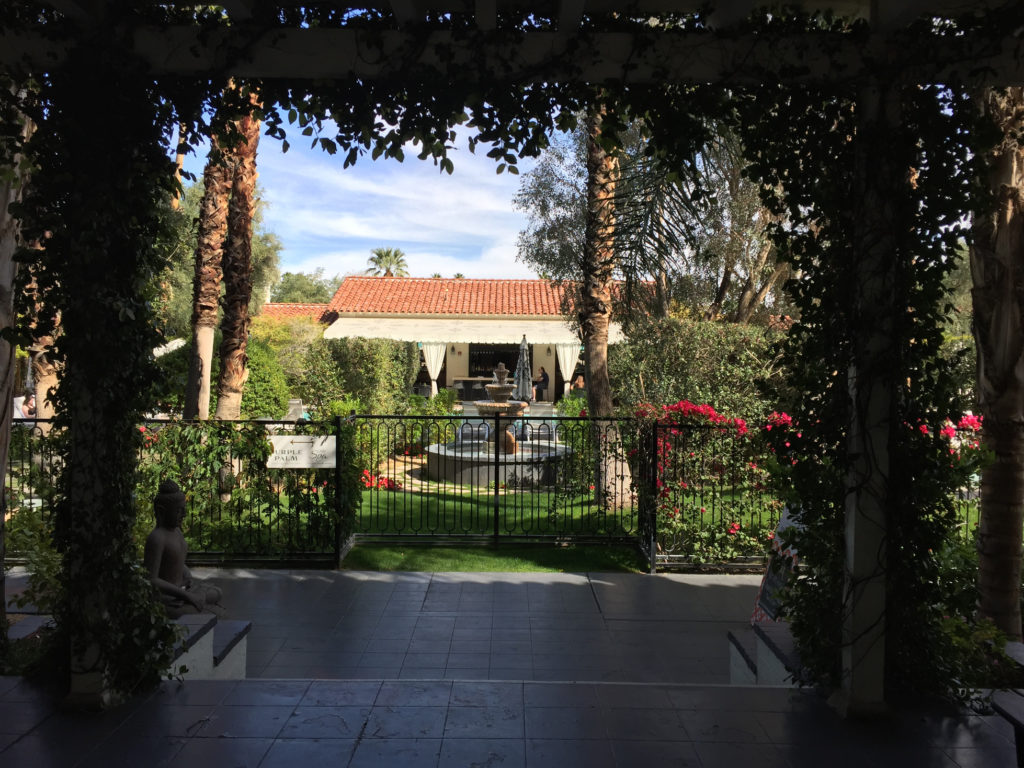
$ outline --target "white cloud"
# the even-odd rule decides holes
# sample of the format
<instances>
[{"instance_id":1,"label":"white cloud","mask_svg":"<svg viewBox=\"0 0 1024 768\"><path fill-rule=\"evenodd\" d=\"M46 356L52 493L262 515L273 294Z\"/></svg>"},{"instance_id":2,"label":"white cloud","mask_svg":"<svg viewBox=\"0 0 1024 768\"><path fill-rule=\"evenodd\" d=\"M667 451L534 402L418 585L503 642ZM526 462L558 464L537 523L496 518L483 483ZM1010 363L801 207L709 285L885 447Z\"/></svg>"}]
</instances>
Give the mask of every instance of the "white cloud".
<instances>
[{"instance_id":1,"label":"white cloud","mask_svg":"<svg viewBox=\"0 0 1024 768\"><path fill-rule=\"evenodd\" d=\"M326 274L363 272L373 247L396 247L404 250L413 276L428 276L435 272L448 276L460 271L468 277L532 277L534 273L515 261L515 242L526 218L512 207L512 199L518 187L518 176L495 174L495 161L464 149L453 151L455 173L443 174L429 161L420 161L411 156L404 162L362 159L354 166L344 170L342 158L295 145L283 155L276 143L264 138L259 156L260 182L267 205L264 215L266 228L279 236L283 243L281 271L308 271L322 266Z\"/></svg>"},{"instance_id":2,"label":"white cloud","mask_svg":"<svg viewBox=\"0 0 1024 768\"><path fill-rule=\"evenodd\" d=\"M432 161L418 161L411 147L404 162L363 157L352 167L343 169L343 157L310 148L304 140L293 141L288 153L282 153L278 142L262 136L257 164L264 201L264 226L282 240L281 271L310 272L321 266L327 275L363 273L373 247L397 247L405 251L412 276L455 275L483 278L535 278L534 272L515 260L517 235L525 227L526 217L511 206L519 184L519 176L495 173L496 163L486 156L486 147L471 154L463 140L449 154L456 166L453 175L442 174ZM187 159L186 167L200 178L208 149L203 146ZM521 161L523 173L533 165L530 160Z\"/></svg>"}]
</instances>

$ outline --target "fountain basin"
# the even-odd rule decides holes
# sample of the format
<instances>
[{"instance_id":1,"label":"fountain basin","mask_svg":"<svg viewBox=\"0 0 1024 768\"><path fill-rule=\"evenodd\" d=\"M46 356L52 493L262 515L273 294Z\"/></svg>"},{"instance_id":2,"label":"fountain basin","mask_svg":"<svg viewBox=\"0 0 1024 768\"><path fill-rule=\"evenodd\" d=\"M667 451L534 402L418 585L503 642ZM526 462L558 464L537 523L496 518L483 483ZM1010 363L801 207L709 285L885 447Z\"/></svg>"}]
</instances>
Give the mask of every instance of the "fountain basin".
<instances>
[{"instance_id":1,"label":"fountain basin","mask_svg":"<svg viewBox=\"0 0 1024 768\"><path fill-rule=\"evenodd\" d=\"M495 453L494 443L483 440L463 440L454 443L429 445L425 450L426 458L426 472L429 479L440 482L449 482L462 485L485 486L494 483L515 487L548 486L555 484L558 476L558 466L571 449L567 446L551 440L533 440L519 442L514 453Z\"/></svg>"}]
</instances>

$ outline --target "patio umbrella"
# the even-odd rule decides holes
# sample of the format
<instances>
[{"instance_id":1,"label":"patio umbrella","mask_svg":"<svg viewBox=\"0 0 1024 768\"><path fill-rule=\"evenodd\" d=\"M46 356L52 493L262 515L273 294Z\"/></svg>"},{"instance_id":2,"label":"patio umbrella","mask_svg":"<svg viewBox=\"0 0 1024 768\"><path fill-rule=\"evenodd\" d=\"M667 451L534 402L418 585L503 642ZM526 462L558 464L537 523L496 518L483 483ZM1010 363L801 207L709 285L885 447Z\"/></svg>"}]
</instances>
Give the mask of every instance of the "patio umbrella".
<instances>
[{"instance_id":1,"label":"patio umbrella","mask_svg":"<svg viewBox=\"0 0 1024 768\"><path fill-rule=\"evenodd\" d=\"M520 345L519 356L514 376L514 380L515 388L512 395L513 399L521 401L532 401L532 369L530 361L529 347L525 335L523 335Z\"/></svg>"}]
</instances>

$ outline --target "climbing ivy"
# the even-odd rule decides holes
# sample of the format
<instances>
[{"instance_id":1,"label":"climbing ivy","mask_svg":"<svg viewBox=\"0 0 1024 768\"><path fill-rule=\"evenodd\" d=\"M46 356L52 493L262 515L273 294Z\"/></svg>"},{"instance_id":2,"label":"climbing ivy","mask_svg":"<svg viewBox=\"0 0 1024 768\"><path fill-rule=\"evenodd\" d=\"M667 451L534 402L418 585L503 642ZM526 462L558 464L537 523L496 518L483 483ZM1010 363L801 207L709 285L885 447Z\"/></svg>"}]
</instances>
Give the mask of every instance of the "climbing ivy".
<instances>
[{"instance_id":1,"label":"climbing ivy","mask_svg":"<svg viewBox=\"0 0 1024 768\"><path fill-rule=\"evenodd\" d=\"M800 317L780 348L790 377L788 397L779 405L794 419L791 429L776 429L768 436L777 454L776 477L803 529L789 533L802 562L785 603L803 661L816 680L834 686L840 684L841 629L852 595L845 562L845 508L857 457L850 454L849 431L858 418L847 382L850 370L864 371L863 344L883 322L890 330L887 347L867 386L885 386L891 399L887 415L889 467L871 466L888 477L883 504L886 530L884 555L878 566L884 574L886 593L886 692L957 693L959 648L945 631L938 556L956 534L951 498L975 468L956 464L938 433L946 419L957 420L955 371L940 355L947 312L947 278L959 258L956 242L965 235L964 213L979 204L975 114L964 91L936 86L892 86L895 73L882 62L864 87L826 89L770 85L735 95L735 115L751 161L749 173L763 187L765 203L783 219L775 229L776 244L799 276L787 285ZM889 239L883 278L894 295L892 312L866 301L855 287L864 283L861 264L878 239ZM898 125L883 125L865 113L865 88L897 103ZM873 189L884 211L864 209ZM855 428L872 430L878 425L860 421ZM907 40L921 46L926 36Z\"/></svg>"},{"instance_id":2,"label":"climbing ivy","mask_svg":"<svg viewBox=\"0 0 1024 768\"><path fill-rule=\"evenodd\" d=\"M885 379L893 396L890 445L890 477L900 477L886 499L889 683L896 687L937 687L946 660L930 580L936 570L930 553L949 530L948 492L959 480L931 434L948 413L949 367L938 363L945 276L953 265L963 212L973 209L975 175L968 141L980 137L963 93L934 86L898 90L900 126L892 135L869 135L855 88L818 86L807 66L757 77L749 71L732 87L599 84L607 109L601 141L612 147L631 117L644 118L652 133L651 149L686 166L705 137L709 120L734 120L768 205L785 220L775 231L776 245L800 275L788 286L801 317L782 349L793 377L788 404L803 437L777 444L780 473L806 525L798 543L805 563L788 605L803 655L820 679L835 682L845 590L842 574L843 502L849 462L845 439L852 415L845 378L859 341L871 336L874 318L852 299L858 259L871 234L856 200L858 151L878 152L879 166L904 173L887 203L897 310L885 319L893 331ZM40 125L27 150L39 169L19 213L26 237L43 246L21 255L33 268L46 309L42 331L57 330L54 357L64 364L57 398L58 428L69 432L56 524L65 587L57 617L80 658L96 650L93 666L120 693L154 681L167 665L169 630L152 599L130 539L138 417L149 406L153 369L150 352L160 341L153 328L149 287L161 267L152 244L160 228L159 203L173 192L168 155L172 125L184 119L192 143L214 131L230 144L224 125L209 125L209 114L227 123L248 109L242 88L225 90L227 74L259 42L279 28L347 26L364 30L365 56L375 55L374 30L389 31L395 21L387 11L253 5L253 16L220 53L225 69L210 78L152 78L130 50L136 25L179 21L214 30L227 24L220 7L141 4L118 0L97 5L92 24L72 24L41 3L11 0L0 23L3 32L33 31L69 45L67 58L47 71L0 72L14 83L34 82L32 97L0 87L0 100L12 100ZM497 30L482 32L469 15L429 15L404 50L389 55L394 79L278 80L249 83L262 94L265 131L283 142L301 136L351 164L364 156L402 159L410 143L450 174L453 132L460 124L472 128L471 146L487 146L500 171L543 149L552 130L572 127L597 93L555 54L531 70L494 71L483 52L516 43L531 30L555 27L555 18L505 12ZM974 53L959 33L968 22L990 42L1020 25L1020 10L1009 4L1002 12L946 24L929 21L909 29L896 61L875 60L867 78L883 91L940 48L948 61ZM779 13L754 18L743 32L757 32L765 41L810 28L857 41L866 35L865 26ZM573 45L585 51L595 31L620 30L643 36L651 20L611 14L587 17ZM479 51L480 61L432 68L417 64L428 44L441 62L458 48ZM698 14L659 21L676 29L703 30L702 16ZM11 136L0 109L0 151L10 158ZM441 27L451 33L451 49L431 42L430 34Z\"/></svg>"}]
</instances>

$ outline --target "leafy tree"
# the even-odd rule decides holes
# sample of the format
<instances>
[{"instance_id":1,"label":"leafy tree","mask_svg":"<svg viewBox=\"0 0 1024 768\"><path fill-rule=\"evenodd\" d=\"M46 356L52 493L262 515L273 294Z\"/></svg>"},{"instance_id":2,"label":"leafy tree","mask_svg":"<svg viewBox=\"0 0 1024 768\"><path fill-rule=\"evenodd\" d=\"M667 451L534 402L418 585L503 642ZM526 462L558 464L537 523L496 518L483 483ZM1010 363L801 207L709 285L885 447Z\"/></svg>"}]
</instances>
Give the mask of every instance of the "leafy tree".
<instances>
[{"instance_id":1,"label":"leafy tree","mask_svg":"<svg viewBox=\"0 0 1024 768\"><path fill-rule=\"evenodd\" d=\"M265 344L272 350L284 373L288 388L296 396L302 396L302 384L306 377L308 362L307 356L311 348L323 337L323 327L310 317L292 318L275 318L262 315L254 318L251 327L251 338Z\"/></svg>"},{"instance_id":2,"label":"leafy tree","mask_svg":"<svg viewBox=\"0 0 1024 768\"><path fill-rule=\"evenodd\" d=\"M271 290L270 297L271 302L292 303L328 303L334 295L341 281L340 276L336 275L331 278L325 278L323 268L317 268L313 273L296 272L284 272Z\"/></svg>"},{"instance_id":3,"label":"leafy tree","mask_svg":"<svg viewBox=\"0 0 1024 768\"><path fill-rule=\"evenodd\" d=\"M517 259L527 264L546 278L557 281L577 281L580 277L579 264L584 245L586 198L586 134L581 125L569 132L556 134L533 168L522 176L513 203L514 207L528 215L527 226L517 237Z\"/></svg>"},{"instance_id":4,"label":"leafy tree","mask_svg":"<svg viewBox=\"0 0 1024 768\"><path fill-rule=\"evenodd\" d=\"M756 316L766 300L779 304L788 266L780 260L765 230L775 221L760 202L758 189L743 173L746 163L740 141L725 121L718 121L702 117L704 125L696 153L669 161L651 141L644 124L635 120L620 137L622 170L616 192L616 279L623 281L616 299L616 311L621 317L647 313L664 314L672 303L688 307L691 314L746 323ZM580 281L586 204L586 134L582 125L567 134L554 137L534 168L524 175L513 204L529 215L528 225L518 238L518 257L546 278L562 281Z\"/></svg>"},{"instance_id":5,"label":"leafy tree","mask_svg":"<svg viewBox=\"0 0 1024 768\"><path fill-rule=\"evenodd\" d=\"M190 336L194 274L194 263L200 207L204 189L203 183L185 186L179 209L166 211L168 234L158 240L157 246L167 260L167 266L158 279L157 324L168 338L181 338ZM252 254L253 276L253 294L249 310L254 316L258 313L264 298L277 279L280 254L283 247L278 236L264 228L262 212L266 204L258 191L253 223Z\"/></svg>"},{"instance_id":6,"label":"leafy tree","mask_svg":"<svg viewBox=\"0 0 1024 768\"><path fill-rule=\"evenodd\" d=\"M632 416L640 402L659 405L688 400L695 403L707 403L723 414L743 418L752 423L762 423L777 404L767 395L782 382L783 372L772 349L775 334L762 328L722 322L667 317L663 318L642 318L626 326L626 342L610 346L609 354L610 376L616 384L620 411Z\"/></svg>"},{"instance_id":7,"label":"leafy tree","mask_svg":"<svg viewBox=\"0 0 1024 768\"><path fill-rule=\"evenodd\" d=\"M390 277L395 276L405 276L409 275L405 254L398 248L372 248L372 255L368 261L370 266L365 273L370 275Z\"/></svg>"}]
</instances>

